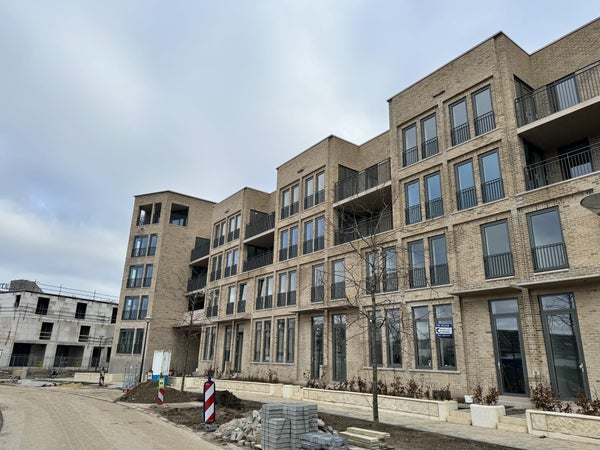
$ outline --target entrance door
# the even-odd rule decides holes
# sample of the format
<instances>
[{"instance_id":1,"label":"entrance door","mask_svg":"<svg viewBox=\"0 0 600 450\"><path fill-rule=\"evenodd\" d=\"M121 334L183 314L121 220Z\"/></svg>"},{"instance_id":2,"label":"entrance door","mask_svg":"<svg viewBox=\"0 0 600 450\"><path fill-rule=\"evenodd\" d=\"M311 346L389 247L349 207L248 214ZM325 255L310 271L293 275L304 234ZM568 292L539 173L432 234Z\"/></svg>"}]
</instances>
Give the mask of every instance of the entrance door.
<instances>
[{"instance_id":1,"label":"entrance door","mask_svg":"<svg viewBox=\"0 0 600 450\"><path fill-rule=\"evenodd\" d=\"M333 315L333 381L343 381L347 379L346 372L346 314Z\"/></svg>"},{"instance_id":2,"label":"entrance door","mask_svg":"<svg viewBox=\"0 0 600 450\"><path fill-rule=\"evenodd\" d=\"M497 375L500 394L526 394L526 385L524 368L525 366L519 318L518 302L515 298L510 300L506 300L490 301L492 324L492 329L494 341Z\"/></svg>"},{"instance_id":3,"label":"entrance door","mask_svg":"<svg viewBox=\"0 0 600 450\"><path fill-rule=\"evenodd\" d=\"M230 362L231 347L232 337L232 325L226 325L225 329L225 333L223 353L223 360L222 367L221 371L224 373L228 362Z\"/></svg>"},{"instance_id":4,"label":"entrance door","mask_svg":"<svg viewBox=\"0 0 600 450\"><path fill-rule=\"evenodd\" d=\"M574 298L572 292L567 294L545 295L540 297L541 312L551 381L553 390L558 393L561 399L575 399L579 393L584 393L589 399L589 391L579 332Z\"/></svg>"},{"instance_id":5,"label":"entrance door","mask_svg":"<svg viewBox=\"0 0 600 450\"><path fill-rule=\"evenodd\" d=\"M244 326L238 324L236 327L235 350L235 353L233 371L238 373L241 372L242 352L243 348Z\"/></svg>"},{"instance_id":6,"label":"entrance door","mask_svg":"<svg viewBox=\"0 0 600 450\"><path fill-rule=\"evenodd\" d=\"M312 317L311 342L311 379L320 379L320 367L323 363L323 323L324 319L323 316Z\"/></svg>"}]
</instances>

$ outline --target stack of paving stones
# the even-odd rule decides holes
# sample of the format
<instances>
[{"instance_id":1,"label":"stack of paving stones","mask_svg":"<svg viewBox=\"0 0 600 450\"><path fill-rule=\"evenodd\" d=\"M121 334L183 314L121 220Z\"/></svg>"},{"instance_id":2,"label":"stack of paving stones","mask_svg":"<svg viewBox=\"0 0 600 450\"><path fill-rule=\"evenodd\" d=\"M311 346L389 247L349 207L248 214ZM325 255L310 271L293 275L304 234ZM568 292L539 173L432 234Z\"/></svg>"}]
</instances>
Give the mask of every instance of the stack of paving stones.
<instances>
[{"instance_id":1,"label":"stack of paving stones","mask_svg":"<svg viewBox=\"0 0 600 450\"><path fill-rule=\"evenodd\" d=\"M301 403L272 403L263 405L261 410L262 424L262 450L314 449L323 450L334 450L347 448L345 439L339 437L318 432L318 411L316 405Z\"/></svg>"}]
</instances>

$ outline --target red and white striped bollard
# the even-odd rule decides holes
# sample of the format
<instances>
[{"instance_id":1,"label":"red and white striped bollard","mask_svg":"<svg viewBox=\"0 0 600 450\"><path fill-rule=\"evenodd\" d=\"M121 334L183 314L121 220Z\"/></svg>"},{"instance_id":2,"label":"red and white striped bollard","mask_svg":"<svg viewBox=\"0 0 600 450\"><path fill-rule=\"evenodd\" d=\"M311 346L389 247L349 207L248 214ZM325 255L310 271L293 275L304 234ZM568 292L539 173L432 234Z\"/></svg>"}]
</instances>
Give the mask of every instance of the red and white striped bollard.
<instances>
[{"instance_id":1,"label":"red and white striped bollard","mask_svg":"<svg viewBox=\"0 0 600 450\"><path fill-rule=\"evenodd\" d=\"M161 375L158 380L158 392L157 401L158 405L162 405L164 401L164 377Z\"/></svg>"},{"instance_id":2,"label":"red and white striped bollard","mask_svg":"<svg viewBox=\"0 0 600 450\"><path fill-rule=\"evenodd\" d=\"M204 412L204 424L211 424L215 422L215 384L209 375L208 381L204 383L204 402L203 406Z\"/></svg>"}]
</instances>

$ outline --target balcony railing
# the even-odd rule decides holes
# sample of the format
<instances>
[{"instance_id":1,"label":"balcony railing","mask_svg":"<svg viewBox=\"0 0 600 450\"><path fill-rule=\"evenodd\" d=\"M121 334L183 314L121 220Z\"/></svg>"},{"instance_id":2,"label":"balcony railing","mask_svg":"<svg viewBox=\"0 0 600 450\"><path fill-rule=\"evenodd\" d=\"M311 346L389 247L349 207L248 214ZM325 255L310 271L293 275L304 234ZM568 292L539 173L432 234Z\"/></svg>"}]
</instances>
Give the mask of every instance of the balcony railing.
<instances>
[{"instance_id":1,"label":"balcony railing","mask_svg":"<svg viewBox=\"0 0 600 450\"><path fill-rule=\"evenodd\" d=\"M243 269L244 272L266 266L273 263L273 252L268 252L263 254L249 258L244 261L244 265Z\"/></svg>"},{"instance_id":2,"label":"balcony railing","mask_svg":"<svg viewBox=\"0 0 600 450\"><path fill-rule=\"evenodd\" d=\"M312 286L311 289L311 302L320 302L324 300L324 285L318 285L316 286Z\"/></svg>"},{"instance_id":3,"label":"balcony railing","mask_svg":"<svg viewBox=\"0 0 600 450\"><path fill-rule=\"evenodd\" d=\"M192 277L192 278L188 280L187 287L187 292L189 292L201 289L205 287L206 287L207 283L206 274L203 275L205 276L200 276Z\"/></svg>"},{"instance_id":4,"label":"balcony railing","mask_svg":"<svg viewBox=\"0 0 600 450\"><path fill-rule=\"evenodd\" d=\"M390 159L387 159L374 166L357 173L343 180L339 181L335 184L335 200L336 202L360 193L391 180Z\"/></svg>"},{"instance_id":5,"label":"balcony railing","mask_svg":"<svg viewBox=\"0 0 600 450\"><path fill-rule=\"evenodd\" d=\"M482 192L483 202L486 203L500 199L504 197L503 182L501 178L498 178L481 184Z\"/></svg>"},{"instance_id":6,"label":"balcony railing","mask_svg":"<svg viewBox=\"0 0 600 450\"><path fill-rule=\"evenodd\" d=\"M409 166L418 162L418 147L417 146L407 149L406 149L402 152L403 160L403 167L405 167Z\"/></svg>"},{"instance_id":7,"label":"balcony railing","mask_svg":"<svg viewBox=\"0 0 600 450\"><path fill-rule=\"evenodd\" d=\"M518 126L523 126L562 110L600 95L600 60L568 77L556 81L546 86L541 87L514 100Z\"/></svg>"},{"instance_id":8,"label":"balcony railing","mask_svg":"<svg viewBox=\"0 0 600 450\"><path fill-rule=\"evenodd\" d=\"M257 235L274 228L275 218L275 214L273 211L271 214L265 215L259 219L250 223L246 224L245 233L245 238L248 238Z\"/></svg>"},{"instance_id":9,"label":"balcony railing","mask_svg":"<svg viewBox=\"0 0 600 450\"><path fill-rule=\"evenodd\" d=\"M441 197L435 199L429 200L425 202L426 218L429 219L435 218L443 215L443 201Z\"/></svg>"},{"instance_id":10,"label":"balcony railing","mask_svg":"<svg viewBox=\"0 0 600 450\"><path fill-rule=\"evenodd\" d=\"M199 259L208 255L210 250L210 240L197 238L195 248L191 252L191 257L190 261L193 261Z\"/></svg>"},{"instance_id":11,"label":"balcony railing","mask_svg":"<svg viewBox=\"0 0 600 450\"><path fill-rule=\"evenodd\" d=\"M422 158L424 159L439 153L439 149L438 138L436 137L426 141L421 144L422 154Z\"/></svg>"},{"instance_id":12,"label":"balcony railing","mask_svg":"<svg viewBox=\"0 0 600 450\"><path fill-rule=\"evenodd\" d=\"M142 283L142 277L136 277L134 278L128 278L127 281L127 288L141 287Z\"/></svg>"},{"instance_id":13,"label":"balcony railing","mask_svg":"<svg viewBox=\"0 0 600 450\"><path fill-rule=\"evenodd\" d=\"M216 317L218 314L218 305L211 305L213 306L208 306L206 309L206 316L209 317Z\"/></svg>"},{"instance_id":14,"label":"balcony railing","mask_svg":"<svg viewBox=\"0 0 600 450\"><path fill-rule=\"evenodd\" d=\"M268 295L264 296L258 297L256 299L255 310L268 309L272 308L273 299L273 295Z\"/></svg>"},{"instance_id":15,"label":"balcony railing","mask_svg":"<svg viewBox=\"0 0 600 450\"><path fill-rule=\"evenodd\" d=\"M494 129L496 125L495 124L495 118L494 113L495 112L491 111L475 118L474 122L475 128L475 133L477 136L488 132Z\"/></svg>"},{"instance_id":16,"label":"balcony railing","mask_svg":"<svg viewBox=\"0 0 600 450\"><path fill-rule=\"evenodd\" d=\"M422 220L421 209L421 205L420 203L415 205L410 206L405 209L405 216L406 224L411 224L420 222Z\"/></svg>"},{"instance_id":17,"label":"balcony railing","mask_svg":"<svg viewBox=\"0 0 600 450\"><path fill-rule=\"evenodd\" d=\"M533 267L535 272L560 269L568 267L568 264L565 244L561 242L562 243L557 243L534 247L532 250Z\"/></svg>"},{"instance_id":18,"label":"balcony railing","mask_svg":"<svg viewBox=\"0 0 600 450\"><path fill-rule=\"evenodd\" d=\"M468 122L463 124L456 127L451 130L451 141L453 146L460 144L470 139L470 131Z\"/></svg>"},{"instance_id":19,"label":"balcony railing","mask_svg":"<svg viewBox=\"0 0 600 450\"><path fill-rule=\"evenodd\" d=\"M227 277L231 276L236 275L237 271L237 264L234 264L230 266L226 266L224 270L224 276Z\"/></svg>"},{"instance_id":20,"label":"balcony railing","mask_svg":"<svg viewBox=\"0 0 600 450\"><path fill-rule=\"evenodd\" d=\"M234 306L235 304L231 302L228 302L226 306L226 315L230 315L233 314L234 310Z\"/></svg>"},{"instance_id":21,"label":"balcony railing","mask_svg":"<svg viewBox=\"0 0 600 450\"><path fill-rule=\"evenodd\" d=\"M447 264L440 264L438 265L434 265L430 266L430 277L431 285L435 286L438 285L442 285L449 284L449 273Z\"/></svg>"},{"instance_id":22,"label":"balcony railing","mask_svg":"<svg viewBox=\"0 0 600 450\"><path fill-rule=\"evenodd\" d=\"M331 299L341 299L345 297L345 283L343 280L342 282L332 283L331 288Z\"/></svg>"},{"instance_id":23,"label":"balcony railing","mask_svg":"<svg viewBox=\"0 0 600 450\"><path fill-rule=\"evenodd\" d=\"M512 253L504 253L493 255L484 256L484 266L486 279L510 276L514 275L514 271Z\"/></svg>"},{"instance_id":24,"label":"balcony railing","mask_svg":"<svg viewBox=\"0 0 600 450\"><path fill-rule=\"evenodd\" d=\"M246 309L246 301L244 300L239 300L237 303L237 313L244 313Z\"/></svg>"},{"instance_id":25,"label":"balcony railing","mask_svg":"<svg viewBox=\"0 0 600 450\"><path fill-rule=\"evenodd\" d=\"M370 236L391 230L393 226L392 213L385 213L370 219L364 220L352 225L335 231L335 245L346 243L364 237ZM315 251L317 246L315 241Z\"/></svg>"},{"instance_id":26,"label":"balcony railing","mask_svg":"<svg viewBox=\"0 0 600 450\"><path fill-rule=\"evenodd\" d=\"M461 190L456 193L457 199L457 209L461 210L473 207L477 205L477 200L475 188L471 187L466 189Z\"/></svg>"},{"instance_id":27,"label":"balcony railing","mask_svg":"<svg viewBox=\"0 0 600 450\"><path fill-rule=\"evenodd\" d=\"M409 284L410 288L418 288L425 287L427 284L426 274L425 267L414 267L408 269L409 275Z\"/></svg>"},{"instance_id":28,"label":"balcony railing","mask_svg":"<svg viewBox=\"0 0 600 450\"><path fill-rule=\"evenodd\" d=\"M600 161L600 144L594 144L594 145L575 150L556 157L550 158L528 166L524 169L525 173L526 189L529 190L549 185L595 172L594 163Z\"/></svg>"}]
</instances>

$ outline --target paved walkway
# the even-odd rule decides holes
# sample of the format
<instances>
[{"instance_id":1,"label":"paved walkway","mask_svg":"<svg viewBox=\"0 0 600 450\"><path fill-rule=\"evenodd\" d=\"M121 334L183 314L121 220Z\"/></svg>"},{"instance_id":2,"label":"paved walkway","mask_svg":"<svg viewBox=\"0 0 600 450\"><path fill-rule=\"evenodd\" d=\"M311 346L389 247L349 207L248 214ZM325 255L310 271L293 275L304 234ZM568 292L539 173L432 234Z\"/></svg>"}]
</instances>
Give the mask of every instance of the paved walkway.
<instances>
[{"instance_id":1,"label":"paved walkway","mask_svg":"<svg viewBox=\"0 0 600 450\"><path fill-rule=\"evenodd\" d=\"M598 445L551 438L543 438L524 433L517 433L500 430L496 430L430 420L396 414L380 411L380 422L388 424L395 425L426 432L432 432L454 437L511 447L518 449L549 450L562 450L567 449L576 450L598 450L600 446ZM372 420L372 412L370 408L357 406L350 410L346 407L324 402L309 402L317 404L319 412L334 414L368 420ZM256 394L237 392L236 396L243 399L261 402L290 402L295 400L285 399Z\"/></svg>"}]
</instances>

